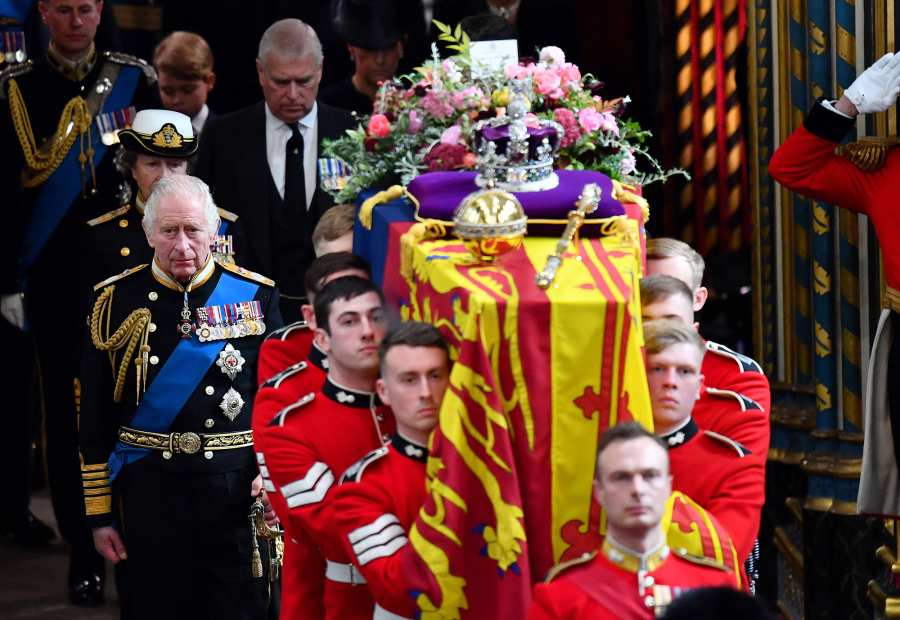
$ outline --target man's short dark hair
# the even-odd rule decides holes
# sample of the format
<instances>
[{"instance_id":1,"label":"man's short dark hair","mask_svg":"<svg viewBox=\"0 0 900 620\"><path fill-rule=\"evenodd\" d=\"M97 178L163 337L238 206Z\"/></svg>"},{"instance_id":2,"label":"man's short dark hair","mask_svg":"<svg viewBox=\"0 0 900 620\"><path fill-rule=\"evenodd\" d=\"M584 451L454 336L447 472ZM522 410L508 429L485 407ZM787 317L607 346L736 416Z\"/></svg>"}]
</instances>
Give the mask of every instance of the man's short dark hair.
<instances>
[{"instance_id":1,"label":"man's short dark hair","mask_svg":"<svg viewBox=\"0 0 900 620\"><path fill-rule=\"evenodd\" d=\"M432 325L424 322L414 321L406 321L398 325L386 334L379 347L379 357L383 375L386 356L391 348L398 346L433 348L442 350L447 355L448 365L450 360L449 347L438 329Z\"/></svg>"},{"instance_id":2,"label":"man's short dark hair","mask_svg":"<svg viewBox=\"0 0 900 620\"><path fill-rule=\"evenodd\" d=\"M370 280L356 276L342 276L326 284L316 296L314 303L314 311L317 325L330 335L329 315L334 302L340 300L350 300L368 293L376 293L382 305L384 305L384 299L383 294L379 287Z\"/></svg>"},{"instance_id":3,"label":"man's short dark hair","mask_svg":"<svg viewBox=\"0 0 900 620\"><path fill-rule=\"evenodd\" d=\"M600 457L603 451L607 449L611 444L643 438L649 439L658 445L664 452L668 453L668 448L664 442L637 422L628 422L615 425L606 430L601 437L598 443L595 462L595 472L599 474L599 467Z\"/></svg>"},{"instance_id":4,"label":"man's short dark hair","mask_svg":"<svg viewBox=\"0 0 900 620\"><path fill-rule=\"evenodd\" d=\"M694 296L687 284L680 280L671 276L663 274L655 274L644 277L640 281L640 289L641 303L646 306L669 299L670 297L680 295L684 297L692 304Z\"/></svg>"},{"instance_id":5,"label":"man's short dark hair","mask_svg":"<svg viewBox=\"0 0 900 620\"><path fill-rule=\"evenodd\" d=\"M349 252L335 252L318 257L309 266L304 277L304 285L307 297L312 299L320 293L328 277L335 273L350 270L359 270L367 274L367 278L371 279L371 270L369 264L361 257Z\"/></svg>"}]
</instances>

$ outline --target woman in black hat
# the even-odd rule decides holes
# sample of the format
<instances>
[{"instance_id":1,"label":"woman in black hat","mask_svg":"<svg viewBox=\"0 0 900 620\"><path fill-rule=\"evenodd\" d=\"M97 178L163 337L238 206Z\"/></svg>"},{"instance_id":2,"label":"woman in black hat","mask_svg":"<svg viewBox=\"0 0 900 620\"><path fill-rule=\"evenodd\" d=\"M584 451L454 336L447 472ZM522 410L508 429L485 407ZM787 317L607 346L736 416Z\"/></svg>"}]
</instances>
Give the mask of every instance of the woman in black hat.
<instances>
[{"instance_id":1,"label":"woman in black hat","mask_svg":"<svg viewBox=\"0 0 900 620\"><path fill-rule=\"evenodd\" d=\"M393 0L334 0L333 5L333 24L336 32L345 43L355 67L353 75L322 90L319 95L322 102L363 115L371 114L373 110L373 101L380 84L394 77L403 54L403 37L396 4Z\"/></svg>"}]
</instances>

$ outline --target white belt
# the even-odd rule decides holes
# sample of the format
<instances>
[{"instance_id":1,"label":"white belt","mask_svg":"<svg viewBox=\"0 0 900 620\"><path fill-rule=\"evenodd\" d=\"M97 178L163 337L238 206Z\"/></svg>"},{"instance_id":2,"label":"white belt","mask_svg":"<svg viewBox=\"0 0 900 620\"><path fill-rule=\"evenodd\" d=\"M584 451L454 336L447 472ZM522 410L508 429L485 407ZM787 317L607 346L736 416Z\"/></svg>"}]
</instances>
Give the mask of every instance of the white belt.
<instances>
[{"instance_id":1,"label":"white belt","mask_svg":"<svg viewBox=\"0 0 900 620\"><path fill-rule=\"evenodd\" d=\"M335 562L330 560L326 560L326 564L325 577L330 580L338 583L359 584L365 584L366 580L354 565Z\"/></svg>"},{"instance_id":2,"label":"white belt","mask_svg":"<svg viewBox=\"0 0 900 620\"><path fill-rule=\"evenodd\" d=\"M383 608L380 605L376 604L374 608L373 620L413 620L404 616L401 616Z\"/></svg>"}]
</instances>

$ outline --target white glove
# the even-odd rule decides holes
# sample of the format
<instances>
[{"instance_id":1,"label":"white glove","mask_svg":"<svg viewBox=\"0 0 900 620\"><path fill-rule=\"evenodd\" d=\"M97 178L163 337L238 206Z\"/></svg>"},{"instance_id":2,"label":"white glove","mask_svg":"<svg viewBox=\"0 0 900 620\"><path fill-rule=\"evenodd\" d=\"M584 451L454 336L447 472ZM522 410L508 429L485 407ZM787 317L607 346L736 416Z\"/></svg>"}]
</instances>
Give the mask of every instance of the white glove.
<instances>
[{"instance_id":1,"label":"white glove","mask_svg":"<svg viewBox=\"0 0 900 620\"><path fill-rule=\"evenodd\" d=\"M843 94L852 102L860 113L884 112L895 103L900 92L900 54L888 53L883 56L861 74L857 78Z\"/></svg>"},{"instance_id":2,"label":"white glove","mask_svg":"<svg viewBox=\"0 0 900 620\"><path fill-rule=\"evenodd\" d=\"M24 329L25 322L24 299L24 294L20 293L15 294L0 296L0 315L12 325L20 330Z\"/></svg>"}]
</instances>

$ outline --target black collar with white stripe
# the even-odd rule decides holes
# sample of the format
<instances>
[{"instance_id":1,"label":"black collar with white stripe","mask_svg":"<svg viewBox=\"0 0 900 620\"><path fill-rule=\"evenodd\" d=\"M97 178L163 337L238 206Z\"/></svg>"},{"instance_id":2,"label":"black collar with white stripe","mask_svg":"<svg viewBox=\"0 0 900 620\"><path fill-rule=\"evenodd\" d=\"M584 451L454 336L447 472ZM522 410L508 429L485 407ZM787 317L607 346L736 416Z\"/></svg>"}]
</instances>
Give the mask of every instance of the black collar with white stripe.
<instances>
[{"instance_id":1,"label":"black collar with white stripe","mask_svg":"<svg viewBox=\"0 0 900 620\"><path fill-rule=\"evenodd\" d=\"M698 434L699 429L691 417L680 427L665 435L659 437L671 450L685 444Z\"/></svg>"},{"instance_id":2,"label":"black collar with white stripe","mask_svg":"<svg viewBox=\"0 0 900 620\"><path fill-rule=\"evenodd\" d=\"M397 433L392 436L391 441L393 448L402 455L419 462L426 463L428 458L428 448L420 445L409 440Z\"/></svg>"},{"instance_id":3,"label":"black collar with white stripe","mask_svg":"<svg viewBox=\"0 0 900 620\"><path fill-rule=\"evenodd\" d=\"M376 393L358 391L347 388L336 383L330 377L327 377L322 389L323 395L333 401L347 407L366 409L373 407L379 406L381 402Z\"/></svg>"},{"instance_id":4,"label":"black collar with white stripe","mask_svg":"<svg viewBox=\"0 0 900 620\"><path fill-rule=\"evenodd\" d=\"M327 372L329 367L327 355L313 343L310 348L310 351L308 357L308 361L319 368Z\"/></svg>"}]
</instances>

